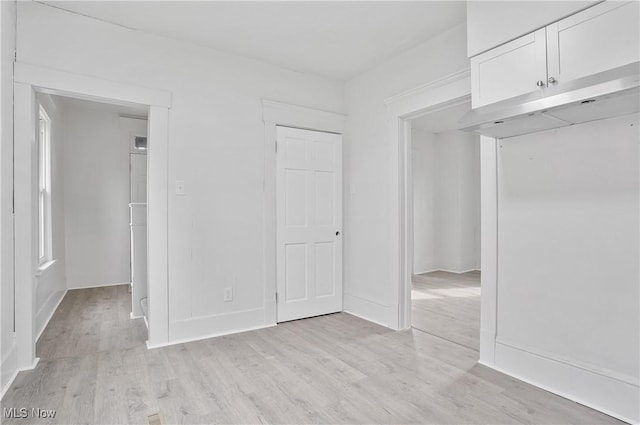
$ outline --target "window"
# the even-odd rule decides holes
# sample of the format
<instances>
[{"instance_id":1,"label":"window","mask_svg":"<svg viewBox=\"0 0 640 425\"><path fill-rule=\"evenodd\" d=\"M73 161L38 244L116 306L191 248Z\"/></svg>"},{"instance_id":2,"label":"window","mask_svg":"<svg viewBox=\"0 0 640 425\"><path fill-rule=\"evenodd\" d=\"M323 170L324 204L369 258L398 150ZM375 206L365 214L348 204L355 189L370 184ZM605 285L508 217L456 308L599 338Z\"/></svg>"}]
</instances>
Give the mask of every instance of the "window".
<instances>
[{"instance_id":1,"label":"window","mask_svg":"<svg viewBox=\"0 0 640 425\"><path fill-rule=\"evenodd\" d=\"M52 260L52 243L51 220L51 168L50 145L51 121L44 108L40 105L39 114L38 155L38 211L39 263L42 265Z\"/></svg>"}]
</instances>

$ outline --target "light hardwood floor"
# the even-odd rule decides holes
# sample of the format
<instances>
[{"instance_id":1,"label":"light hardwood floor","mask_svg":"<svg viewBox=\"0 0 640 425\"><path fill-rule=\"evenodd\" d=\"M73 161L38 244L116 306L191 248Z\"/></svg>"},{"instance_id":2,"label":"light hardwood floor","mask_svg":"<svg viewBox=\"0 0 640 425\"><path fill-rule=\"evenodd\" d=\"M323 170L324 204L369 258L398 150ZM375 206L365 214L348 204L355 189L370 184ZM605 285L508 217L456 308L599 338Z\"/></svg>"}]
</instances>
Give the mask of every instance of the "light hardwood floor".
<instances>
[{"instance_id":1,"label":"light hardwood floor","mask_svg":"<svg viewBox=\"0 0 640 425\"><path fill-rule=\"evenodd\" d=\"M438 271L415 275L412 279L412 326L417 329L479 351L480 317L480 272L476 271L459 274Z\"/></svg>"},{"instance_id":2,"label":"light hardwood floor","mask_svg":"<svg viewBox=\"0 0 640 425\"><path fill-rule=\"evenodd\" d=\"M478 423L507 424L532 423L594 424L619 423L612 418L499 373L477 364L477 351L416 330L396 332L344 313L285 323L271 328L150 350L144 346L144 326L141 321L128 319L129 297L125 286L69 291L38 344L39 363L34 371L21 372L3 400L3 407L36 407L58 410L54 420L3 420L4 424L53 423L146 423L150 414L154 423L255 423L432 423L445 424Z\"/></svg>"}]
</instances>

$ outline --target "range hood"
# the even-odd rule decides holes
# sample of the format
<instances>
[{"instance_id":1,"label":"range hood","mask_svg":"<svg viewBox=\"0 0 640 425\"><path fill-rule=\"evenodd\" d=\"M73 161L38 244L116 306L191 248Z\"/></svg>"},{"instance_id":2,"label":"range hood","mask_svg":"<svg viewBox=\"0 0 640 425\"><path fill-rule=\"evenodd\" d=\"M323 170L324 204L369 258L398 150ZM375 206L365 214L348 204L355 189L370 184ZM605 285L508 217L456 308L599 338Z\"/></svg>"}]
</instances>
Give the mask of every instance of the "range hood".
<instances>
[{"instance_id":1,"label":"range hood","mask_svg":"<svg viewBox=\"0 0 640 425\"><path fill-rule=\"evenodd\" d=\"M504 138L601 119L624 115L640 111L640 62L630 64L554 86L532 93L470 110L460 121L461 130L474 131L482 135L499 138Z\"/></svg>"}]
</instances>

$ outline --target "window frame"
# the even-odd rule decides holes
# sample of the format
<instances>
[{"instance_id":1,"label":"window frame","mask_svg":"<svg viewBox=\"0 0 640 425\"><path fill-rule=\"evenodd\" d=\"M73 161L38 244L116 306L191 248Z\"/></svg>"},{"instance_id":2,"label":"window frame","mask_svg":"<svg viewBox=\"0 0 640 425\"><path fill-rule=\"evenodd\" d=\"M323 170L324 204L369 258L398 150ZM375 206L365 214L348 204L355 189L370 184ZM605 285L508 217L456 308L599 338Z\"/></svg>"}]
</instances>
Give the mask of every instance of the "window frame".
<instances>
[{"instance_id":1,"label":"window frame","mask_svg":"<svg viewBox=\"0 0 640 425\"><path fill-rule=\"evenodd\" d=\"M37 142L38 162L37 178L38 184L38 262L41 267L52 261L53 261L52 246L51 186L51 119L43 105L39 105L38 122L38 138Z\"/></svg>"}]
</instances>

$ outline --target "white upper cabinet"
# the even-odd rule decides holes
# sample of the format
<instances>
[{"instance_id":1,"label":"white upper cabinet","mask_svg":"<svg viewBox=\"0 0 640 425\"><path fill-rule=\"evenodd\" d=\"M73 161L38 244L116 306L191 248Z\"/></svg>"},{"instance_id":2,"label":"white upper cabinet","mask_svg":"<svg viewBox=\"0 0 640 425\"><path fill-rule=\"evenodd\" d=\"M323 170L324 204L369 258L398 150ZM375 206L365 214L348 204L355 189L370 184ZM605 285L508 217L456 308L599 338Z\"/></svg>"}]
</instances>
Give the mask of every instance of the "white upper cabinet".
<instances>
[{"instance_id":1,"label":"white upper cabinet","mask_svg":"<svg viewBox=\"0 0 640 425\"><path fill-rule=\"evenodd\" d=\"M473 57L545 26L563 19L600 2L596 1L573 0L567 1L513 0L493 0L489 1L467 1L467 39L468 57Z\"/></svg>"},{"instance_id":2,"label":"white upper cabinet","mask_svg":"<svg viewBox=\"0 0 640 425\"><path fill-rule=\"evenodd\" d=\"M524 36L477 56L471 57L472 99L472 108L488 104L530 92L540 88L545 84L547 76L546 61L546 45L545 28Z\"/></svg>"},{"instance_id":3,"label":"white upper cabinet","mask_svg":"<svg viewBox=\"0 0 640 425\"><path fill-rule=\"evenodd\" d=\"M607 1L596 5L590 8L505 44L471 58L472 107L475 108L538 90L543 90L547 87L590 75L640 60L640 3L636 1L625 2Z\"/></svg>"},{"instance_id":4,"label":"white upper cabinet","mask_svg":"<svg viewBox=\"0 0 640 425\"><path fill-rule=\"evenodd\" d=\"M547 27L548 53L548 65L549 79L558 83L572 80L638 61L640 53L640 3L636 1L626 2L608 1L562 20Z\"/></svg>"}]
</instances>

